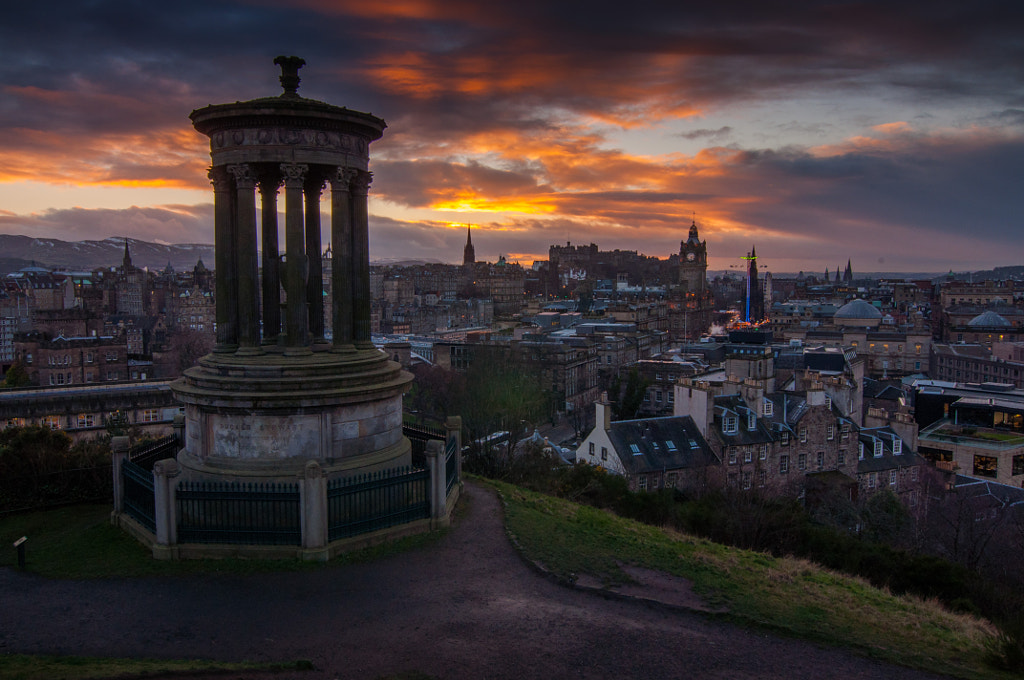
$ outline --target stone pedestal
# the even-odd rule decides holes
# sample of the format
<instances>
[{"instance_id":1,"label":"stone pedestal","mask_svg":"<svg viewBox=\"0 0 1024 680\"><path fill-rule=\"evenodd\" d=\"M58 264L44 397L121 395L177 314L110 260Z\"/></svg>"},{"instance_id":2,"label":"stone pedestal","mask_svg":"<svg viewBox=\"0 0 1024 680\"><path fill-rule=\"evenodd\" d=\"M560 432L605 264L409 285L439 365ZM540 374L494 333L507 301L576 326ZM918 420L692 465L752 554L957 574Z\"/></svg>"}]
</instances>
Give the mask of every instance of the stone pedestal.
<instances>
[{"instance_id":1,"label":"stone pedestal","mask_svg":"<svg viewBox=\"0 0 1024 680\"><path fill-rule=\"evenodd\" d=\"M318 462L328 478L410 465L412 448L402 433L402 397L412 377L377 349L349 353L317 352L302 356L282 356L268 353L258 356L210 354L173 386L176 394L186 407L186 443L178 457L185 479L206 479L212 476L229 481L293 481L311 460Z\"/></svg>"}]
</instances>

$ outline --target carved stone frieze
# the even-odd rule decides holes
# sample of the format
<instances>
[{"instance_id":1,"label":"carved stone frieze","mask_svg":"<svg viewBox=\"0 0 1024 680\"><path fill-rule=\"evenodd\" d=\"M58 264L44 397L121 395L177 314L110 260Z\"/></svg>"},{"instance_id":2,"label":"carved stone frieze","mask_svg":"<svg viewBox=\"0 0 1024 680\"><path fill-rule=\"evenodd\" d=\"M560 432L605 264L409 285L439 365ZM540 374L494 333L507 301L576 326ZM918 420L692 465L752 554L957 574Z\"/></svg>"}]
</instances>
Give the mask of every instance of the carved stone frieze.
<instances>
[{"instance_id":1,"label":"carved stone frieze","mask_svg":"<svg viewBox=\"0 0 1024 680\"><path fill-rule=\"evenodd\" d=\"M263 127L215 132L211 137L212 147L216 152L233 147L266 146L297 146L319 150L342 152L368 158L368 141L362 137L340 132L288 127Z\"/></svg>"}]
</instances>

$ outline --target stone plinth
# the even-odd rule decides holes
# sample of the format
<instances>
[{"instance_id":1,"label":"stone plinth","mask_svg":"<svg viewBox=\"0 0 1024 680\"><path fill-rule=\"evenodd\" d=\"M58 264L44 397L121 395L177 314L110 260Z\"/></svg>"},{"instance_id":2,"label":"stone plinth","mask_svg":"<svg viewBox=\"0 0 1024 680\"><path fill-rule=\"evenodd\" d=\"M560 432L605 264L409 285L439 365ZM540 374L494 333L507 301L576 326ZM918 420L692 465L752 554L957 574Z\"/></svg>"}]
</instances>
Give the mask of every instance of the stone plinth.
<instances>
[{"instance_id":1,"label":"stone plinth","mask_svg":"<svg viewBox=\"0 0 1024 680\"><path fill-rule=\"evenodd\" d=\"M331 476L410 465L411 446L402 433L402 397L412 378L376 349L345 353L319 352L296 358L270 354L255 356L209 354L172 386L177 396L186 406L186 446L178 457L186 479L215 477L256 481L292 479L314 460Z\"/></svg>"}]
</instances>

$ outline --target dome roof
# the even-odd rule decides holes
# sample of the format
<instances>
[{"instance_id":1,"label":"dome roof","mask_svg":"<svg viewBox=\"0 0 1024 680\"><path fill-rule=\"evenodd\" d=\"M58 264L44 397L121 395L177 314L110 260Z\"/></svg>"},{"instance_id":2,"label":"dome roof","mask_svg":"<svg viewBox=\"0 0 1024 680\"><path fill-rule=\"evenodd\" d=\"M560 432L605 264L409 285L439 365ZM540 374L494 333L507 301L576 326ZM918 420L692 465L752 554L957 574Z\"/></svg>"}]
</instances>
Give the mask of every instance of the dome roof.
<instances>
[{"instance_id":1,"label":"dome roof","mask_svg":"<svg viewBox=\"0 0 1024 680\"><path fill-rule=\"evenodd\" d=\"M970 320L967 326L974 327L1010 327L1012 324L1002 316L992 310L986 311Z\"/></svg>"},{"instance_id":2,"label":"dome roof","mask_svg":"<svg viewBox=\"0 0 1024 680\"><path fill-rule=\"evenodd\" d=\"M835 313L834 318L841 319L852 319L877 320L881 318L881 312L867 301L860 299L855 299L839 308Z\"/></svg>"}]
</instances>

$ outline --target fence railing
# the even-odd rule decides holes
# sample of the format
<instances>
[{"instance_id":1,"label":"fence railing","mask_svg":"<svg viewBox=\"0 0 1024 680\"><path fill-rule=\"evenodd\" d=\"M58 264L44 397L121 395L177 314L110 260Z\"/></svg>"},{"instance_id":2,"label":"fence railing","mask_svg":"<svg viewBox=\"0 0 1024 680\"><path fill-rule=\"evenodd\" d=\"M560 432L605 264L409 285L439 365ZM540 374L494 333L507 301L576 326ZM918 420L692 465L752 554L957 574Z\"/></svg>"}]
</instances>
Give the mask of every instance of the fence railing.
<instances>
[{"instance_id":1,"label":"fence railing","mask_svg":"<svg viewBox=\"0 0 1024 680\"><path fill-rule=\"evenodd\" d=\"M450 437L446 443L445 454L445 489L446 497L450 494L455 484L459 482L458 447L458 441L456 437Z\"/></svg>"},{"instance_id":2,"label":"fence railing","mask_svg":"<svg viewBox=\"0 0 1024 680\"><path fill-rule=\"evenodd\" d=\"M128 455L128 460L140 467L151 471L155 462L165 458L174 458L179 446L177 439L173 434L160 439L144 443L131 448Z\"/></svg>"},{"instance_id":3,"label":"fence railing","mask_svg":"<svg viewBox=\"0 0 1024 680\"><path fill-rule=\"evenodd\" d=\"M121 465L121 479L123 487L123 500L124 512L133 518L150 531L155 531L156 520L154 482L152 471L139 466L126 458Z\"/></svg>"},{"instance_id":4,"label":"fence railing","mask_svg":"<svg viewBox=\"0 0 1024 680\"><path fill-rule=\"evenodd\" d=\"M300 496L297 484L258 484L211 482L183 482L178 485L176 492L178 525L177 536L179 542L266 545L301 545Z\"/></svg>"},{"instance_id":5,"label":"fence railing","mask_svg":"<svg viewBox=\"0 0 1024 680\"><path fill-rule=\"evenodd\" d=\"M328 540L335 540L430 517L429 470L423 469L396 468L397 469L368 474L329 482L327 488L328 520Z\"/></svg>"}]
</instances>

